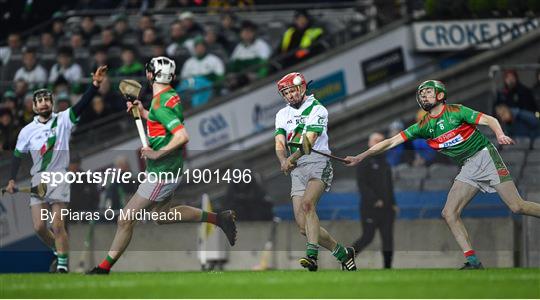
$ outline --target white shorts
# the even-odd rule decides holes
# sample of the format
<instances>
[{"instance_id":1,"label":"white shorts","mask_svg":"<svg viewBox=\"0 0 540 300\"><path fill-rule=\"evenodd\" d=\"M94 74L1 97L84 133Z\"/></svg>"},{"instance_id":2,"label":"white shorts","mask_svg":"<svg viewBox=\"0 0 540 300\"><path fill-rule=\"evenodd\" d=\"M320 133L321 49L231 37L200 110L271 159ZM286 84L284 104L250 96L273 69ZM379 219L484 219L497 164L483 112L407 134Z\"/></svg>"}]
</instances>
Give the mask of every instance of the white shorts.
<instances>
[{"instance_id":1,"label":"white shorts","mask_svg":"<svg viewBox=\"0 0 540 300\"><path fill-rule=\"evenodd\" d=\"M329 192L333 176L333 169L331 163L329 159L324 158L317 161L312 161L300 164L291 172L291 197L296 196L303 196L305 192L308 181L312 179L320 179L326 186L324 191Z\"/></svg>"},{"instance_id":2,"label":"white shorts","mask_svg":"<svg viewBox=\"0 0 540 300\"><path fill-rule=\"evenodd\" d=\"M479 151L473 156L466 160L455 180L467 183L477 188L483 192L493 193L497 191L492 187L503 182L509 181L513 180L507 168L498 152L494 146L490 145Z\"/></svg>"},{"instance_id":3,"label":"white shorts","mask_svg":"<svg viewBox=\"0 0 540 300\"><path fill-rule=\"evenodd\" d=\"M64 182L56 184L56 186L51 186L51 183L46 183L47 189L45 197L41 198L37 197L31 195L30 200L30 206L46 203L50 204L59 202L66 203L70 203L70 184ZM31 185L34 187L41 183L41 177L40 172L32 177Z\"/></svg>"},{"instance_id":4,"label":"white shorts","mask_svg":"<svg viewBox=\"0 0 540 300\"><path fill-rule=\"evenodd\" d=\"M173 181L169 182L163 182L151 183L147 181L140 184L137 191L137 194L144 198L148 199L151 201L159 202L165 200L170 197L173 193L178 187L181 181L180 179L176 182Z\"/></svg>"}]
</instances>

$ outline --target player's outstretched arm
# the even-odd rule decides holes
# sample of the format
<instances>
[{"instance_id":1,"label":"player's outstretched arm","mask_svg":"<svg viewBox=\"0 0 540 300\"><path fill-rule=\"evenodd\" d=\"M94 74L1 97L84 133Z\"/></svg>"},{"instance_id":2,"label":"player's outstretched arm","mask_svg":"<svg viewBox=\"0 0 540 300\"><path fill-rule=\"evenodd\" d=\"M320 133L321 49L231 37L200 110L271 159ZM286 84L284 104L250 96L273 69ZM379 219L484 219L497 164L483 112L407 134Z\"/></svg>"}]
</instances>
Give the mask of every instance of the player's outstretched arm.
<instances>
[{"instance_id":1,"label":"player's outstretched arm","mask_svg":"<svg viewBox=\"0 0 540 300\"><path fill-rule=\"evenodd\" d=\"M96 94L99 87L101 83L104 79L106 75L107 70L107 66L100 66L96 71L96 72L92 74L92 83L86 91L82 96L80 100L72 107L72 111L77 118L81 115L83 110L89 105L93 98Z\"/></svg>"},{"instance_id":2,"label":"player's outstretched arm","mask_svg":"<svg viewBox=\"0 0 540 300\"><path fill-rule=\"evenodd\" d=\"M495 118L491 116L484 114L482 114L478 122L479 125L487 125L495 134L497 138L498 143L502 145L506 145L515 144L515 143L512 138L506 136L498 120Z\"/></svg>"},{"instance_id":3,"label":"player's outstretched arm","mask_svg":"<svg viewBox=\"0 0 540 300\"><path fill-rule=\"evenodd\" d=\"M399 145L406 141L400 133L390 138L382 141L376 144L367 150L355 156L348 156L344 159L348 161L347 166L354 166L356 165L366 158L372 156L382 153Z\"/></svg>"},{"instance_id":4,"label":"player's outstretched arm","mask_svg":"<svg viewBox=\"0 0 540 300\"><path fill-rule=\"evenodd\" d=\"M168 144L161 148L160 150L156 151L149 147L141 148L141 156L145 157L145 158L154 160L164 156L176 149L188 143L189 137L186 129L183 126L182 128L174 132L172 137Z\"/></svg>"}]
</instances>

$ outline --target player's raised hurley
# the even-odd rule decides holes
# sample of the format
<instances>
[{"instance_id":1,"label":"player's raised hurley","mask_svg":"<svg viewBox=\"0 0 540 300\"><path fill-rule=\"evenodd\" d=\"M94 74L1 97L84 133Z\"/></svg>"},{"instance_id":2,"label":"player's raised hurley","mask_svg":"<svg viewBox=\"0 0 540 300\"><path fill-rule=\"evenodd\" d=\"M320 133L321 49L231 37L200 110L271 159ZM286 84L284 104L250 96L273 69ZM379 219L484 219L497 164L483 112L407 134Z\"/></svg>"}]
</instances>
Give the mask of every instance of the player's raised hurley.
<instances>
[{"instance_id":1,"label":"player's raised hurley","mask_svg":"<svg viewBox=\"0 0 540 300\"><path fill-rule=\"evenodd\" d=\"M307 137L305 133L304 133L302 137L302 141L301 148L304 154L308 155L312 152L317 153L330 158L345 163L349 162L342 158L326 153L313 149L312 150L312 145L310 141Z\"/></svg>"},{"instance_id":2,"label":"player's raised hurley","mask_svg":"<svg viewBox=\"0 0 540 300\"><path fill-rule=\"evenodd\" d=\"M26 187L14 188L14 192L17 193L29 193L33 196L42 198L46 195L47 191L47 186L45 183L41 183L36 186L30 187L31 186ZM4 195L7 190L3 187L1 190L2 197Z\"/></svg>"},{"instance_id":3,"label":"player's raised hurley","mask_svg":"<svg viewBox=\"0 0 540 300\"><path fill-rule=\"evenodd\" d=\"M119 84L119 88L121 92L126 99L126 100L131 102L136 100L139 96L140 91L142 87L140 83L134 80L128 79L124 79L126 80L121 80ZM135 108L131 109L132 114L135 119L135 121L140 139L143 147L148 147L148 143L146 137L146 136L141 118L139 110L135 107Z\"/></svg>"}]
</instances>

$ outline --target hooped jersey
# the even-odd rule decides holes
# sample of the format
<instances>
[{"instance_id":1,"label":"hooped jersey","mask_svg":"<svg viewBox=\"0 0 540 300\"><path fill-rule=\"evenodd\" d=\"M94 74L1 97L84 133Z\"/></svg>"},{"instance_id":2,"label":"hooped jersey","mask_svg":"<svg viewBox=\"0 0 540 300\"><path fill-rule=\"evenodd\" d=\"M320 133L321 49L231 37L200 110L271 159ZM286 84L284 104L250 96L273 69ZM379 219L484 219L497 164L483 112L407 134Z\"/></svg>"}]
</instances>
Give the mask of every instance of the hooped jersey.
<instances>
[{"instance_id":1,"label":"hooped jersey","mask_svg":"<svg viewBox=\"0 0 540 300\"><path fill-rule=\"evenodd\" d=\"M184 124L183 108L180 101L180 97L173 88L170 86L155 94L153 97L147 120L147 126L149 145L153 150L159 150L170 142L175 132L184 128ZM156 173L163 172L176 172L183 167L183 146L174 150L165 156L155 160L147 160L147 171Z\"/></svg>"},{"instance_id":2,"label":"hooped jersey","mask_svg":"<svg viewBox=\"0 0 540 300\"><path fill-rule=\"evenodd\" d=\"M15 156L20 157L26 153L30 153L33 163L30 173L33 176L40 172L66 171L70 160L69 149L69 144L71 132L78 120L71 108L59 113L52 113L51 118L45 123L39 122L39 116L35 116L33 120L22 129L18 136L14 154Z\"/></svg>"},{"instance_id":3,"label":"hooped jersey","mask_svg":"<svg viewBox=\"0 0 540 300\"><path fill-rule=\"evenodd\" d=\"M448 156L460 165L467 159L490 144L489 140L475 128L483 114L474 110L462 105L454 104L444 105L443 111L437 116L433 117L428 114L421 120L401 132L402 137L406 140L420 138L425 139L430 147Z\"/></svg>"},{"instance_id":4,"label":"hooped jersey","mask_svg":"<svg viewBox=\"0 0 540 300\"><path fill-rule=\"evenodd\" d=\"M275 135L281 134L285 136L288 147L291 154L299 150L299 147L295 146L302 144L302 134L309 132L314 132L319 135L312 148L319 151L329 153L327 129L328 119L328 110L312 95L310 95L302 105L297 109L289 105L283 108L277 113L275 123Z\"/></svg>"}]
</instances>

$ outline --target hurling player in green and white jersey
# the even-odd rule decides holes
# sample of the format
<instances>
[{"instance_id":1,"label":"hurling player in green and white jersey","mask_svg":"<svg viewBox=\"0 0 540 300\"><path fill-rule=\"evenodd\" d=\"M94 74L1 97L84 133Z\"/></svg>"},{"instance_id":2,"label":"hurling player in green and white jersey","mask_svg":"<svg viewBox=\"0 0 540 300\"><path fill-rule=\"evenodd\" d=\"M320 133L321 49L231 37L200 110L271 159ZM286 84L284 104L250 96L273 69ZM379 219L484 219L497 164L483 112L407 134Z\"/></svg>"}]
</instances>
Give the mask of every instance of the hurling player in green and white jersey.
<instances>
[{"instance_id":1,"label":"hurling player in green and white jersey","mask_svg":"<svg viewBox=\"0 0 540 300\"><path fill-rule=\"evenodd\" d=\"M341 264L343 270L352 271L356 270L354 249L352 247L346 248L340 244L323 228L319 224L319 219L316 212L316 205L323 193L329 190L333 175L332 167L328 158L314 152L308 155L303 155L299 148L304 133L311 142L313 149L329 153L327 129L328 115L326 108L317 101L313 95L306 95L307 84L303 75L297 71L284 76L277 84L280 95L284 98L288 105L280 110L276 115L275 148L283 172L291 175L291 196L295 218L301 234L307 236L306 255L299 260L302 266L310 271L315 271L319 268L317 262L319 245L331 251Z\"/></svg>"},{"instance_id":2,"label":"hurling player in green and white jersey","mask_svg":"<svg viewBox=\"0 0 540 300\"><path fill-rule=\"evenodd\" d=\"M188 134L184 126L183 108L178 95L171 85L175 77L175 62L169 58L161 56L153 58L146 65L146 77L152 83L153 96L149 111L145 109L139 99L132 104L128 102L128 112L132 109L138 109L141 115L147 122L149 147L141 148L141 155L146 159L147 167L146 172L150 178L159 179L142 182L137 191L123 209L125 215L133 214L148 209L158 212L170 213L175 216L180 213L182 219L178 218L156 221L158 225L185 222L206 222L214 224L221 228L227 237L231 245L235 245L236 237L235 213L229 209L218 214L183 205L172 207L170 200L174 191L178 188L181 181L163 175L182 173L183 163L183 149L189 139ZM88 274L109 274L112 267L128 246L132 236L136 220L129 218L119 218L117 231L107 256L100 264L88 272Z\"/></svg>"},{"instance_id":3,"label":"hurling player in green and white jersey","mask_svg":"<svg viewBox=\"0 0 540 300\"><path fill-rule=\"evenodd\" d=\"M21 163L22 155L28 153L32 156L33 165L30 172L32 176L31 183L33 187L41 183L44 172L66 172L69 162L69 143L72 130L77 122L80 115L89 104L93 98L106 75L107 66L100 66L93 75L92 83L77 103L72 107L58 113L53 113L54 101L52 92L46 89L39 89L34 92L33 103L33 108L36 115L33 120L23 128L19 134L12 162L10 179L6 190L12 194L16 188L15 180ZM64 219L60 217L62 209L66 209L70 199L70 185L64 182L54 186L47 184L46 195L42 198L31 194L30 201L31 213L35 232L42 241L55 252L56 258L51 266L50 272L68 273L68 255L69 251L68 240ZM41 213L42 209L50 210L53 214L51 230L47 226L47 220L43 219Z\"/></svg>"},{"instance_id":4,"label":"hurling player in green and white jersey","mask_svg":"<svg viewBox=\"0 0 540 300\"><path fill-rule=\"evenodd\" d=\"M418 86L416 98L421 108L428 112L424 118L400 133L373 146L357 156L348 156L349 166L356 165L369 156L377 155L406 141L419 138L425 139L430 147L448 156L461 166L461 171L457 176L450 191L442 214L467 260L462 269L479 269L483 268L473 249L467 232L460 216L463 209L479 191L486 192L497 192L508 207L514 213L540 217L540 204L523 200L519 194L507 168L495 147L485 136L476 129L477 125L487 125L496 135L498 143L502 145L514 144L513 140L505 135L498 121L493 117L471 109L462 105L445 103L447 95L445 86L442 82L435 80L428 80Z\"/></svg>"}]
</instances>

